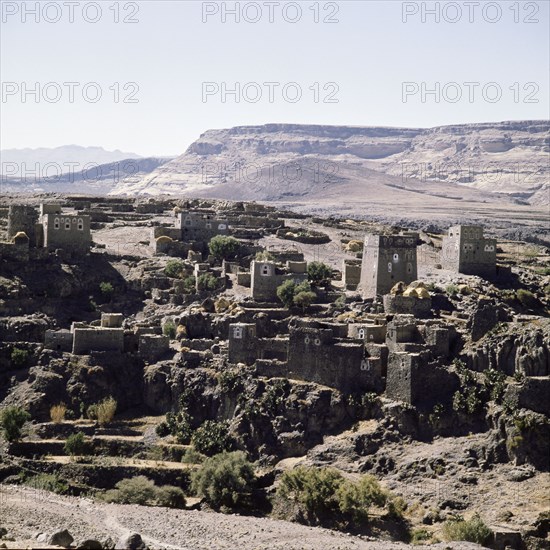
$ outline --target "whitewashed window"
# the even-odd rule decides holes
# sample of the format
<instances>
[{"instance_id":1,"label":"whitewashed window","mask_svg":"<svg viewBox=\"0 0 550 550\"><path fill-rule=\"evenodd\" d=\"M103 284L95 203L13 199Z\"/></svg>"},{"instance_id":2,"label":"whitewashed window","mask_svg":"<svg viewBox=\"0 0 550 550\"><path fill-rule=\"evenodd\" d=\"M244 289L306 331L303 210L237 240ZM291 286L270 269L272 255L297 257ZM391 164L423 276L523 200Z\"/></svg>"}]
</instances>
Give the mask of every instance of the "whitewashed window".
<instances>
[{"instance_id":1,"label":"whitewashed window","mask_svg":"<svg viewBox=\"0 0 550 550\"><path fill-rule=\"evenodd\" d=\"M219 224L218 227L219 230L223 230L227 229L227 225L225 224Z\"/></svg>"},{"instance_id":2,"label":"whitewashed window","mask_svg":"<svg viewBox=\"0 0 550 550\"><path fill-rule=\"evenodd\" d=\"M388 263L388 272L390 272L391 274L392 270L392 263L390 263L392 262Z\"/></svg>"},{"instance_id":3,"label":"whitewashed window","mask_svg":"<svg viewBox=\"0 0 550 550\"><path fill-rule=\"evenodd\" d=\"M309 336L306 336L304 340L304 342L307 346L310 342L310 340Z\"/></svg>"},{"instance_id":4,"label":"whitewashed window","mask_svg":"<svg viewBox=\"0 0 550 550\"><path fill-rule=\"evenodd\" d=\"M314 342L316 346L320 346L321 345L321 341L320 338L316 338Z\"/></svg>"},{"instance_id":5,"label":"whitewashed window","mask_svg":"<svg viewBox=\"0 0 550 550\"><path fill-rule=\"evenodd\" d=\"M364 339L365 337L365 331L364 329L360 329L358 332L358 338L360 339Z\"/></svg>"},{"instance_id":6,"label":"whitewashed window","mask_svg":"<svg viewBox=\"0 0 550 550\"><path fill-rule=\"evenodd\" d=\"M83 220L82 218L79 218L78 221L77 229L80 231L83 231L84 227Z\"/></svg>"},{"instance_id":7,"label":"whitewashed window","mask_svg":"<svg viewBox=\"0 0 550 550\"><path fill-rule=\"evenodd\" d=\"M399 261L399 254L395 253L393 255L393 261L395 262Z\"/></svg>"},{"instance_id":8,"label":"whitewashed window","mask_svg":"<svg viewBox=\"0 0 550 550\"><path fill-rule=\"evenodd\" d=\"M65 224L65 230L70 230L71 226L70 219L66 219Z\"/></svg>"},{"instance_id":9,"label":"whitewashed window","mask_svg":"<svg viewBox=\"0 0 550 550\"><path fill-rule=\"evenodd\" d=\"M263 265L261 269L261 275L264 276L269 276L270 274L270 266L268 265Z\"/></svg>"},{"instance_id":10,"label":"whitewashed window","mask_svg":"<svg viewBox=\"0 0 550 550\"><path fill-rule=\"evenodd\" d=\"M58 230L60 227L60 222L59 218L55 218L54 221L54 229Z\"/></svg>"},{"instance_id":11,"label":"whitewashed window","mask_svg":"<svg viewBox=\"0 0 550 550\"><path fill-rule=\"evenodd\" d=\"M413 270L413 268L412 263L408 262L410 263L407 263L407 267L406 269L408 274L412 274Z\"/></svg>"},{"instance_id":12,"label":"whitewashed window","mask_svg":"<svg viewBox=\"0 0 550 550\"><path fill-rule=\"evenodd\" d=\"M234 338L237 339L242 339L243 335L243 328L241 327L234 327L233 334Z\"/></svg>"}]
</instances>

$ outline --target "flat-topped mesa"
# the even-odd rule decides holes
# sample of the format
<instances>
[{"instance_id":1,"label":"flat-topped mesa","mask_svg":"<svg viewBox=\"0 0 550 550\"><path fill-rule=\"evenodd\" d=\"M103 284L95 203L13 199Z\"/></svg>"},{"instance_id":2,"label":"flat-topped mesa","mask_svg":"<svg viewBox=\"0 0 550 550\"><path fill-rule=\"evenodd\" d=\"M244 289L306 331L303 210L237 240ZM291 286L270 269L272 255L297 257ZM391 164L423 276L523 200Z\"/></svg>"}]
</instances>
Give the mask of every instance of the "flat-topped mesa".
<instances>
[{"instance_id":1,"label":"flat-topped mesa","mask_svg":"<svg viewBox=\"0 0 550 550\"><path fill-rule=\"evenodd\" d=\"M418 232L403 232L398 235L381 235L369 234L365 236L361 270L360 289L364 298L372 298L389 293L392 288L397 282L410 283L417 279L417 250Z\"/></svg>"},{"instance_id":2,"label":"flat-topped mesa","mask_svg":"<svg viewBox=\"0 0 550 550\"><path fill-rule=\"evenodd\" d=\"M496 239L483 237L483 227L479 225L457 225L451 227L443 238L441 254L441 264L446 269L469 275L476 275L484 277L493 277L496 273Z\"/></svg>"}]
</instances>

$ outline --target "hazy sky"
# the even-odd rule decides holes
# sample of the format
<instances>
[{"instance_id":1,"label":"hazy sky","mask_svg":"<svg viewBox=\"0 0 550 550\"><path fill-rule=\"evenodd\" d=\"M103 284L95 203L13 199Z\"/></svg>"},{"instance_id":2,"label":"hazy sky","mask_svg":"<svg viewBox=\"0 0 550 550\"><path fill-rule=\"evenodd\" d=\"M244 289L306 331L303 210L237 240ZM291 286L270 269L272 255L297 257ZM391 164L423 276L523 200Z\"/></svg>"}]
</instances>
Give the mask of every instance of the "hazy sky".
<instances>
[{"instance_id":1,"label":"hazy sky","mask_svg":"<svg viewBox=\"0 0 550 550\"><path fill-rule=\"evenodd\" d=\"M212 2L179 1L21 2L2 1L0 73L2 84L0 148L51 147L67 144L95 145L147 155L178 155L206 129L274 122L349 125L429 126L471 122L549 118L550 21L548 1L407 2L388 1ZM222 94L222 87L235 90L240 85L239 94ZM240 22L231 12L238 4Z\"/></svg>"}]
</instances>

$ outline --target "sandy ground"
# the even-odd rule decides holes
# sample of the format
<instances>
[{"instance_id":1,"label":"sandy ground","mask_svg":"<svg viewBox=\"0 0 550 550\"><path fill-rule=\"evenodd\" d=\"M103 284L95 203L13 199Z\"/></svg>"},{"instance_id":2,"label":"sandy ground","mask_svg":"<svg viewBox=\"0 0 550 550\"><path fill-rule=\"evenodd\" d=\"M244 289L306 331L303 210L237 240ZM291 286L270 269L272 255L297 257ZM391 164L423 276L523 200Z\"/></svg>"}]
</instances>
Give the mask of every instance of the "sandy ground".
<instances>
[{"instance_id":1,"label":"sandy ground","mask_svg":"<svg viewBox=\"0 0 550 550\"><path fill-rule=\"evenodd\" d=\"M65 528L74 536L76 544L88 537L103 541L108 537L116 541L122 536L134 532L140 533L145 542L155 549L210 550L234 550L239 548L251 550L405 550L409 545L378 541L369 542L360 538L319 528L313 528L277 520L205 512L98 503L86 498L66 497L22 487L0 485L0 515L2 524L17 541L6 543L12 548L31 547L39 533L49 533ZM432 548L451 548L455 550L474 550L482 547L465 542L433 546ZM34 547L44 547L35 541Z\"/></svg>"}]
</instances>

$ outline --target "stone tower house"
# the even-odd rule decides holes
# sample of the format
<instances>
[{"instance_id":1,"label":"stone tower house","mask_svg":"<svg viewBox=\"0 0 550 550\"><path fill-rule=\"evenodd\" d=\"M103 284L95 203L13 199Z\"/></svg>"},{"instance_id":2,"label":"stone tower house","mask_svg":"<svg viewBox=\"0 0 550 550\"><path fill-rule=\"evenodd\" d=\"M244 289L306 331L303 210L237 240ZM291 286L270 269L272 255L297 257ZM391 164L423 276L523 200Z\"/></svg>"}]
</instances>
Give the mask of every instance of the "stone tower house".
<instances>
[{"instance_id":1,"label":"stone tower house","mask_svg":"<svg viewBox=\"0 0 550 550\"><path fill-rule=\"evenodd\" d=\"M366 235L364 242L363 258L361 268L360 288L364 298L373 298L379 295L387 294L396 283L401 281L407 284L417 279L417 246L418 234L414 232L408 232L398 235L376 235L370 234Z\"/></svg>"},{"instance_id":2,"label":"stone tower house","mask_svg":"<svg viewBox=\"0 0 550 550\"><path fill-rule=\"evenodd\" d=\"M465 274L483 276L494 276L496 272L496 239L484 238L482 226L474 225L458 225L450 227L443 239L441 254L441 264L446 269Z\"/></svg>"}]
</instances>

